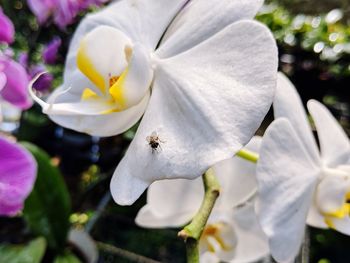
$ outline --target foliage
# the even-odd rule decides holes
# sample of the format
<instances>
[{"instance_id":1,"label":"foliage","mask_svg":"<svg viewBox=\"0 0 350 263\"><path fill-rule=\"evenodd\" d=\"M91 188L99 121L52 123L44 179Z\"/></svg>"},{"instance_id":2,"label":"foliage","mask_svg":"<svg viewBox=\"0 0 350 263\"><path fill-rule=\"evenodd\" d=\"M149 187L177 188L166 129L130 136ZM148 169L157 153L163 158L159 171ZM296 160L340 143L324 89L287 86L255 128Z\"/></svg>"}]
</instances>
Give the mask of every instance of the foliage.
<instances>
[{"instance_id":1,"label":"foliage","mask_svg":"<svg viewBox=\"0 0 350 263\"><path fill-rule=\"evenodd\" d=\"M42 237L38 237L30 242L26 245L0 245L0 262L23 263L40 263L44 255L46 248L46 240Z\"/></svg>"},{"instance_id":2,"label":"foliage","mask_svg":"<svg viewBox=\"0 0 350 263\"><path fill-rule=\"evenodd\" d=\"M338 9L334 9L327 14L319 15L306 15L302 14L294 15L283 7L275 4L270 4L264 6L257 18L271 29L280 47L292 53L302 50L314 53L320 60L325 62L330 72L336 75L350 75L350 26L342 22L343 12Z\"/></svg>"},{"instance_id":3,"label":"foliage","mask_svg":"<svg viewBox=\"0 0 350 263\"><path fill-rule=\"evenodd\" d=\"M34 156L38 164L38 173L36 182L32 192L25 203L24 216L27 221L29 226L34 233L45 237L50 248L56 251L62 251L65 246L68 233L70 226L69 221L69 217L71 210L70 200L68 192L63 179L57 167L56 167L51 164L49 156L43 151L34 145L27 143L22 143Z\"/></svg>"}]
</instances>

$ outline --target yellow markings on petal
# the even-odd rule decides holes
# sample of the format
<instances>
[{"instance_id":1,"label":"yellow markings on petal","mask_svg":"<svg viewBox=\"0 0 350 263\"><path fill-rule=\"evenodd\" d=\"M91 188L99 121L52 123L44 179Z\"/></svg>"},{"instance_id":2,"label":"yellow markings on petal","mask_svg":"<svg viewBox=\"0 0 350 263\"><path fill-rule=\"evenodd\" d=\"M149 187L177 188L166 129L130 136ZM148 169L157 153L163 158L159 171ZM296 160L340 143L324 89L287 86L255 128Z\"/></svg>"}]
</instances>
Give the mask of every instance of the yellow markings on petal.
<instances>
[{"instance_id":1,"label":"yellow markings on petal","mask_svg":"<svg viewBox=\"0 0 350 263\"><path fill-rule=\"evenodd\" d=\"M215 252L215 247L210 243L209 239L215 240L222 250L227 251L231 250L234 248L229 245L225 243L225 242L220 235L221 230L225 226L221 223L217 223L215 224L210 224L206 226L201 237L201 241L205 243L207 245L208 251L213 252Z\"/></svg>"},{"instance_id":2,"label":"yellow markings on petal","mask_svg":"<svg viewBox=\"0 0 350 263\"><path fill-rule=\"evenodd\" d=\"M350 215L350 204L348 203L346 203L342 205L342 207L337 210L333 212L330 212L326 213L326 217L327 216L335 217L341 219L345 217Z\"/></svg>"},{"instance_id":3,"label":"yellow markings on petal","mask_svg":"<svg viewBox=\"0 0 350 263\"><path fill-rule=\"evenodd\" d=\"M327 226L332 229L336 229L336 228L331 218L326 216L324 220Z\"/></svg>"},{"instance_id":4,"label":"yellow markings on petal","mask_svg":"<svg viewBox=\"0 0 350 263\"><path fill-rule=\"evenodd\" d=\"M109 82L114 84L110 87L109 92L111 95L113 99L122 109L125 108L127 100L126 100L124 92L125 92L125 83L126 77L128 73L128 69L127 67L124 71L117 80L117 81L114 82L110 80L111 81Z\"/></svg>"},{"instance_id":5,"label":"yellow markings on petal","mask_svg":"<svg viewBox=\"0 0 350 263\"><path fill-rule=\"evenodd\" d=\"M95 92L88 88L85 88L83 92L81 98L83 100L96 99L100 97L95 93Z\"/></svg>"},{"instance_id":6,"label":"yellow markings on petal","mask_svg":"<svg viewBox=\"0 0 350 263\"><path fill-rule=\"evenodd\" d=\"M333 220L336 219L343 219L350 216L350 203L347 202L350 200L350 194L348 191L345 196L345 201L343 205L337 210L333 212L323 213L324 215L324 221L329 228L336 230L336 227Z\"/></svg>"},{"instance_id":7,"label":"yellow markings on petal","mask_svg":"<svg viewBox=\"0 0 350 263\"><path fill-rule=\"evenodd\" d=\"M104 77L96 70L86 51L86 44L84 40L81 43L77 53L77 65L80 71L85 75L100 89L103 94L106 92L105 83Z\"/></svg>"}]
</instances>

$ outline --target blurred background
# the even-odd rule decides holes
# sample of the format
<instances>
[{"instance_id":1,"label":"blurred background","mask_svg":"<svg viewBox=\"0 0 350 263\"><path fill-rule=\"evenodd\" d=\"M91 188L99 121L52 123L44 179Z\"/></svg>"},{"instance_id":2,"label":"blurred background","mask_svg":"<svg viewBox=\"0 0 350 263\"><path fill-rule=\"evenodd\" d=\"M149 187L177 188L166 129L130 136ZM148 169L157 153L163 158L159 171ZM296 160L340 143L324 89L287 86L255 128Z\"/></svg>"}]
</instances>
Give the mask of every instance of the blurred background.
<instances>
[{"instance_id":1,"label":"blurred background","mask_svg":"<svg viewBox=\"0 0 350 263\"><path fill-rule=\"evenodd\" d=\"M71 206L68 219L71 224L78 228L86 229L98 243L100 254L99 262L152 262L151 259L163 262L184 262L185 251L183 242L177 238L177 229L157 230L148 230L137 227L134 222L135 214L145 203L146 198L145 193L132 207L121 207L112 202L109 193L109 181L114 170L134 135L136 126L123 135L107 138L93 137L62 128L51 122L45 115L41 114L41 109L36 105L21 113L6 105L3 110L4 120L0 128L4 132L9 132L19 140L31 142L46 151L54 164L58 166L67 186ZM280 61L280 70L288 74L300 93L305 104L312 97L325 103L337 118L348 133L350 132L350 10L350 0L269 0L258 14L257 19L266 24L273 32L278 42ZM13 58L25 67L29 75L48 70L51 75L42 77L41 82L36 88L43 96L61 84L64 61L71 36L80 20L86 13L94 11L104 5L106 1L83 8L76 13L73 19L63 26L49 18L45 22L40 24L25 0L0 0L3 11L14 23L16 30L15 41L10 45L0 45L0 50ZM326 263L330 262L337 263L350 262L350 238L331 230L325 231L311 229L311 262ZM31 240L33 237L22 217L0 218L0 242L2 247L9 243L18 244ZM57 51L53 59L43 59L43 52L55 41ZM270 114L266 120L266 125L273 118ZM45 260L50 263L50 255L45 255Z\"/></svg>"}]
</instances>

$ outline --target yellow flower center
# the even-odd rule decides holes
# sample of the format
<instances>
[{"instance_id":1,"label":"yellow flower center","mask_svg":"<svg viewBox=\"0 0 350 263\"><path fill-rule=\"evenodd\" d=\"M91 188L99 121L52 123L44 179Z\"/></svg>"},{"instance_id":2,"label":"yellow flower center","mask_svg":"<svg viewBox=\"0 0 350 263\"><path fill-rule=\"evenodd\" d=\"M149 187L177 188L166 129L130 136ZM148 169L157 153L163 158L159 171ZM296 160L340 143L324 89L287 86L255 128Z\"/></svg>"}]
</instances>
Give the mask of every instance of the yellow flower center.
<instances>
[{"instance_id":1,"label":"yellow flower center","mask_svg":"<svg viewBox=\"0 0 350 263\"><path fill-rule=\"evenodd\" d=\"M221 236L223 228L225 227L225 223L216 223L214 224L210 224L206 226L204 230L200 239L200 243L205 246L208 251L213 253L218 251L216 250L221 250L228 251L233 249L233 247L226 243L222 236Z\"/></svg>"},{"instance_id":2,"label":"yellow flower center","mask_svg":"<svg viewBox=\"0 0 350 263\"><path fill-rule=\"evenodd\" d=\"M109 81L105 81L105 77L100 74L96 68L91 60L87 54L85 41L82 41L77 54L77 65L79 69L100 91L102 95L97 94L93 89L89 88L84 89L81 96L81 100L101 99L105 99L105 102L114 106L112 111L105 112L105 114L109 113L114 112L125 110L126 106L125 89L125 81L128 73L129 67L128 67L122 72L120 76L113 76L109 77ZM132 54L132 49L129 47L125 47L125 53L128 63Z\"/></svg>"},{"instance_id":3,"label":"yellow flower center","mask_svg":"<svg viewBox=\"0 0 350 263\"><path fill-rule=\"evenodd\" d=\"M335 229L335 226L333 222L334 218L338 219L342 219L348 216L350 216L350 192L347 192L344 199L344 204L337 210L332 212L324 213L325 220L324 218L324 220L328 227L334 229Z\"/></svg>"}]
</instances>

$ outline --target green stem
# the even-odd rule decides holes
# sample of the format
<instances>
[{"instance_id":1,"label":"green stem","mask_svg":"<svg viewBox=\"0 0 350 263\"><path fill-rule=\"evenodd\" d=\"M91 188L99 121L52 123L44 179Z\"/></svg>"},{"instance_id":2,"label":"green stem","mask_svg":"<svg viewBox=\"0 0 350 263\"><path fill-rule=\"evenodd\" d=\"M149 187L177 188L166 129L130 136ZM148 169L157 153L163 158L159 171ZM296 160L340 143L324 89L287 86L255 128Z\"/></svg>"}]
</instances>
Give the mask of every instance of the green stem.
<instances>
[{"instance_id":1,"label":"green stem","mask_svg":"<svg viewBox=\"0 0 350 263\"><path fill-rule=\"evenodd\" d=\"M198 247L199 245L199 241L193 238L188 238L186 241L186 252L187 262L199 262L199 251Z\"/></svg>"},{"instance_id":2,"label":"green stem","mask_svg":"<svg viewBox=\"0 0 350 263\"><path fill-rule=\"evenodd\" d=\"M199 258L198 243L206 224L211 212L218 197L220 192L220 187L219 183L211 168L202 177L205 190L205 195L199 210L192 220L191 223L184 227L178 234L178 236L184 239L186 243L187 257L187 263L194 263L199 262Z\"/></svg>"},{"instance_id":3,"label":"green stem","mask_svg":"<svg viewBox=\"0 0 350 263\"><path fill-rule=\"evenodd\" d=\"M260 156L256 153L252 151L246 149L242 149L235 155L249 161L255 163L258 161L259 157Z\"/></svg>"}]
</instances>

